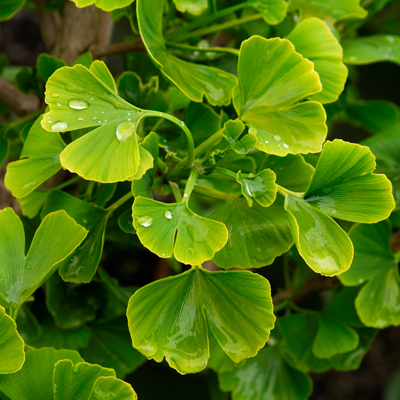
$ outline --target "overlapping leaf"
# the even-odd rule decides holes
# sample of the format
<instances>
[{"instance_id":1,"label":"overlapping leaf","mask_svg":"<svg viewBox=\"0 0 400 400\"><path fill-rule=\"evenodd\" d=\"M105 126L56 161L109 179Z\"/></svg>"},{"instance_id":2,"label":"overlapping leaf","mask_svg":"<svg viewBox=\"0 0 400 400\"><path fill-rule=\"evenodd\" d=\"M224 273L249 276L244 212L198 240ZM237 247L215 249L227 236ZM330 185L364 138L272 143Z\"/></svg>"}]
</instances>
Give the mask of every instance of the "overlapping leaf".
<instances>
[{"instance_id":1,"label":"overlapping leaf","mask_svg":"<svg viewBox=\"0 0 400 400\"><path fill-rule=\"evenodd\" d=\"M73 0L77 7L82 8L91 5L95 4L97 6L96 7L100 8L105 11L112 11L119 8L125 7L132 3L135 0Z\"/></svg>"},{"instance_id":2,"label":"overlapping leaf","mask_svg":"<svg viewBox=\"0 0 400 400\"><path fill-rule=\"evenodd\" d=\"M133 224L136 230L139 238L143 245L161 257L171 257L173 253L177 260L185 264L196 265L212 258L216 252L224 246L228 237L227 229L222 223L201 217L191 211L185 202L169 204L159 202L152 199L141 197L136 197L133 207Z\"/></svg>"},{"instance_id":3,"label":"overlapping leaf","mask_svg":"<svg viewBox=\"0 0 400 400\"><path fill-rule=\"evenodd\" d=\"M312 389L312 384L311 380L307 375L291 366L283 359L277 346L268 346L263 349L254 357L250 359L240 368L219 375L220 385L223 390L229 391L233 391L232 400L246 400L251 398L252 400L279 399L306 400L311 393Z\"/></svg>"},{"instance_id":4,"label":"overlapping leaf","mask_svg":"<svg viewBox=\"0 0 400 400\"><path fill-rule=\"evenodd\" d=\"M238 268L256 268L271 264L276 257L288 251L293 244L293 240L291 235L289 222L283 207L283 203L281 198L277 199L274 204L267 208L261 206L254 202L253 208L249 208L244 198L240 198L230 202L214 214L211 218L224 223L228 230L228 240L226 245L214 256L213 261L220 267L228 269L233 267Z\"/></svg>"},{"instance_id":5,"label":"overlapping leaf","mask_svg":"<svg viewBox=\"0 0 400 400\"><path fill-rule=\"evenodd\" d=\"M223 350L236 363L248 357L254 356L269 338L269 333L274 325L275 318L272 312L272 304L269 282L260 276L246 271L218 272L212 273L196 267L180 275L157 281L138 290L130 300L127 314L133 345L148 358L152 358L159 362L165 357L169 364L181 373L195 373L205 368L209 355L208 328L210 330ZM253 310L249 314L244 310Z\"/></svg>"},{"instance_id":6,"label":"overlapping leaf","mask_svg":"<svg viewBox=\"0 0 400 400\"><path fill-rule=\"evenodd\" d=\"M350 236L353 241L355 249L355 254L353 264L351 269L340 277L341 282L346 285L352 286L361 284L366 282L356 299L356 306L358 314L361 320L365 325L382 329L391 325L400 325L400 280L398 266L398 261L395 257L389 246L391 234L391 226L389 221L383 221L373 225L359 225L352 230Z\"/></svg>"},{"instance_id":7,"label":"overlapping leaf","mask_svg":"<svg viewBox=\"0 0 400 400\"><path fill-rule=\"evenodd\" d=\"M347 40L343 42L344 57L344 61L348 64L363 65L377 62L388 61L400 64L400 36L396 35L382 35L376 35L351 39Z\"/></svg>"},{"instance_id":8,"label":"overlapping leaf","mask_svg":"<svg viewBox=\"0 0 400 400\"><path fill-rule=\"evenodd\" d=\"M63 167L87 179L107 183L127 180L135 175L140 166L148 170L152 165L152 156L145 150L139 151L136 129L140 120L147 113L128 103L115 93L115 83L105 64L95 60L89 70L81 65L59 68L48 80L46 88L46 101L50 108L50 112L45 115L42 121L43 128L49 131L66 131L92 127L96 128L68 145L61 154L61 163Z\"/></svg>"},{"instance_id":9,"label":"overlapping leaf","mask_svg":"<svg viewBox=\"0 0 400 400\"><path fill-rule=\"evenodd\" d=\"M25 240L22 223L11 208L0 211L0 277L0 295L11 308L18 309L26 300L58 267L58 263L68 256L83 240L87 233L86 229L79 225L63 211L52 213L44 218L35 235L27 255L24 254Z\"/></svg>"},{"instance_id":10,"label":"overlapping leaf","mask_svg":"<svg viewBox=\"0 0 400 400\"><path fill-rule=\"evenodd\" d=\"M8 164L7 172L5 178L5 184L11 191L15 197L22 198L28 195L36 188L61 169L60 154L66 146L60 137L59 133L54 132L50 133L45 131L40 124L43 116L39 116L29 131L28 137L25 140L23 149L21 153L20 160Z\"/></svg>"},{"instance_id":11,"label":"overlapping leaf","mask_svg":"<svg viewBox=\"0 0 400 400\"><path fill-rule=\"evenodd\" d=\"M328 18L326 19L336 20L350 18L363 18L367 15L367 11L360 6L360 0L335 0L334 2L321 0L310 1L306 0L290 0L289 5L289 10L300 9L303 17L308 16L315 16L323 19Z\"/></svg>"},{"instance_id":12,"label":"overlapping leaf","mask_svg":"<svg viewBox=\"0 0 400 400\"><path fill-rule=\"evenodd\" d=\"M180 12L188 12L192 14L197 15L201 14L208 6L208 4L207 0L174 0L174 2L177 8Z\"/></svg>"},{"instance_id":13,"label":"overlapping leaf","mask_svg":"<svg viewBox=\"0 0 400 400\"><path fill-rule=\"evenodd\" d=\"M7 20L11 18L23 5L25 2L25 0L3 0L1 5L0 14L0 21Z\"/></svg>"},{"instance_id":14,"label":"overlapping leaf","mask_svg":"<svg viewBox=\"0 0 400 400\"><path fill-rule=\"evenodd\" d=\"M297 52L314 63L314 67L320 78L322 86L322 91L309 97L312 99L324 103L330 103L337 100L344 87L347 77L347 69L343 62L343 49L325 22L317 18L309 18L298 24L290 34L288 38L294 45Z\"/></svg>"},{"instance_id":15,"label":"overlapping leaf","mask_svg":"<svg viewBox=\"0 0 400 400\"><path fill-rule=\"evenodd\" d=\"M155 0L151 1L143 0L138 0L137 5L137 13L141 36L146 47L154 63L163 73L166 77L170 80L193 101L202 102L204 95L212 105L229 105L233 88L237 83L236 77L224 71L217 68L190 63L179 59L167 53L163 37L162 26L162 19L165 0Z\"/></svg>"},{"instance_id":16,"label":"overlapping leaf","mask_svg":"<svg viewBox=\"0 0 400 400\"><path fill-rule=\"evenodd\" d=\"M287 2L283 0L248 0L248 5L256 9L263 17L266 22L271 25L276 25L283 21L286 15L288 6Z\"/></svg>"},{"instance_id":17,"label":"overlapping leaf","mask_svg":"<svg viewBox=\"0 0 400 400\"><path fill-rule=\"evenodd\" d=\"M12 318L7 315L4 308L0 306L0 374L8 374L13 373L21 369L25 361L24 342L18 333L16 327L16 325Z\"/></svg>"},{"instance_id":18,"label":"overlapping leaf","mask_svg":"<svg viewBox=\"0 0 400 400\"><path fill-rule=\"evenodd\" d=\"M313 63L305 59L295 51L294 47L288 40L279 38L267 39L254 36L243 42L241 47L238 66L238 77L239 83L234 92L234 105L242 121L246 122L250 128L249 132L257 135L256 148L267 153L283 156L288 154L307 153L320 151L327 132L325 111L320 103L314 102L297 102L322 90L318 75L313 68Z\"/></svg>"}]
</instances>

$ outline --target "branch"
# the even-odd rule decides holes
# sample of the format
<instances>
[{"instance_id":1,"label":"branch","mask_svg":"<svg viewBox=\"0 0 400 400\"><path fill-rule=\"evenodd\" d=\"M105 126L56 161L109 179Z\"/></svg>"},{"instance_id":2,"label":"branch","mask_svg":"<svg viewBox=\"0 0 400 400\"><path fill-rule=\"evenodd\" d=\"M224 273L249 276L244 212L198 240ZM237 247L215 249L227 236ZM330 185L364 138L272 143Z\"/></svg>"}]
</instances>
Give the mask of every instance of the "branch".
<instances>
[{"instance_id":1,"label":"branch","mask_svg":"<svg viewBox=\"0 0 400 400\"><path fill-rule=\"evenodd\" d=\"M24 116L36 112L40 107L40 103L39 99L36 95L32 94L25 94L20 91L11 83L2 77L0 77L0 103L4 104L19 116Z\"/></svg>"},{"instance_id":2,"label":"branch","mask_svg":"<svg viewBox=\"0 0 400 400\"><path fill-rule=\"evenodd\" d=\"M335 285L337 281L337 277L329 277L317 276L306 282L295 295L295 289L291 288L282 291L273 296L273 302L274 306L292 297L292 301L296 302L304 298L313 293L321 291L330 289Z\"/></svg>"},{"instance_id":3,"label":"branch","mask_svg":"<svg viewBox=\"0 0 400 400\"><path fill-rule=\"evenodd\" d=\"M58 32L60 28L61 22L60 15L56 12L50 12L46 11L43 5L45 0L35 0L35 1L40 28L42 38L45 43L48 50L50 53L53 48L55 44Z\"/></svg>"},{"instance_id":4,"label":"branch","mask_svg":"<svg viewBox=\"0 0 400 400\"><path fill-rule=\"evenodd\" d=\"M140 37L133 41L117 43L109 44L94 44L89 47L89 50L92 54L95 59L98 59L106 56L128 52L133 51L145 51L145 47Z\"/></svg>"}]
</instances>

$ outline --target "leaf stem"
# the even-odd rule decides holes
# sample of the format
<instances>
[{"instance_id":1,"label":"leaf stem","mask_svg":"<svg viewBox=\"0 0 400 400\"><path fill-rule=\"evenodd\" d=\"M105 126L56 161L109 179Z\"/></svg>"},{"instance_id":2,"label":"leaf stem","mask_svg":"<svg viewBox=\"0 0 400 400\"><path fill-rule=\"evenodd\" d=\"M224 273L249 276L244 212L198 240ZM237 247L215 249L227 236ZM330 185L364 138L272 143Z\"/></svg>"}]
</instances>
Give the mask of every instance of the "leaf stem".
<instances>
[{"instance_id":1,"label":"leaf stem","mask_svg":"<svg viewBox=\"0 0 400 400\"><path fill-rule=\"evenodd\" d=\"M131 198L133 197L133 193L131 191L129 192L123 196L118 200L107 208L104 210L107 211L110 213L117 209L119 207Z\"/></svg>"},{"instance_id":2,"label":"leaf stem","mask_svg":"<svg viewBox=\"0 0 400 400\"><path fill-rule=\"evenodd\" d=\"M12 307L10 307L9 310L9 316L15 321L16 321L19 309L19 307L15 309Z\"/></svg>"},{"instance_id":3,"label":"leaf stem","mask_svg":"<svg viewBox=\"0 0 400 400\"><path fill-rule=\"evenodd\" d=\"M230 170L222 167L217 167L215 170L216 173L218 173L234 178L236 181L237 177L237 174Z\"/></svg>"},{"instance_id":4,"label":"leaf stem","mask_svg":"<svg viewBox=\"0 0 400 400\"><path fill-rule=\"evenodd\" d=\"M195 186L199 173L197 169L193 168L191 171L188 179L186 185L183 198L183 202L187 204L190 196Z\"/></svg>"},{"instance_id":5,"label":"leaf stem","mask_svg":"<svg viewBox=\"0 0 400 400\"><path fill-rule=\"evenodd\" d=\"M240 52L238 49L231 48L225 47L202 47L194 46L172 42L168 42L167 40L166 45L169 47L186 50L202 52L228 53L233 54L239 56Z\"/></svg>"},{"instance_id":6,"label":"leaf stem","mask_svg":"<svg viewBox=\"0 0 400 400\"><path fill-rule=\"evenodd\" d=\"M203 36L213 33L218 32L243 24L257 20L263 18L261 14L253 14L241 18L225 22L225 23L210 26L210 27L201 28L197 30L180 35L172 38L176 41L183 41L194 37Z\"/></svg>"},{"instance_id":7,"label":"leaf stem","mask_svg":"<svg viewBox=\"0 0 400 400\"><path fill-rule=\"evenodd\" d=\"M174 196L176 202L178 203L182 202L182 195L180 191L179 185L175 182L171 181L168 181L169 185Z\"/></svg>"},{"instance_id":8,"label":"leaf stem","mask_svg":"<svg viewBox=\"0 0 400 400\"><path fill-rule=\"evenodd\" d=\"M289 194L299 198L304 199L304 193L302 192L294 192L287 189L279 185L277 185L277 189L278 193L285 197Z\"/></svg>"},{"instance_id":9,"label":"leaf stem","mask_svg":"<svg viewBox=\"0 0 400 400\"><path fill-rule=\"evenodd\" d=\"M73 183L77 182L83 178L76 176L62 183L54 188L56 190L60 190L68 186L73 184Z\"/></svg>"},{"instance_id":10,"label":"leaf stem","mask_svg":"<svg viewBox=\"0 0 400 400\"><path fill-rule=\"evenodd\" d=\"M184 33L201 26L203 26L208 23L221 18L234 12L249 6L246 1L231 7L226 8L215 13L202 18L197 19L189 23L183 27L170 33L165 34L166 38L175 38L179 37Z\"/></svg>"}]
</instances>

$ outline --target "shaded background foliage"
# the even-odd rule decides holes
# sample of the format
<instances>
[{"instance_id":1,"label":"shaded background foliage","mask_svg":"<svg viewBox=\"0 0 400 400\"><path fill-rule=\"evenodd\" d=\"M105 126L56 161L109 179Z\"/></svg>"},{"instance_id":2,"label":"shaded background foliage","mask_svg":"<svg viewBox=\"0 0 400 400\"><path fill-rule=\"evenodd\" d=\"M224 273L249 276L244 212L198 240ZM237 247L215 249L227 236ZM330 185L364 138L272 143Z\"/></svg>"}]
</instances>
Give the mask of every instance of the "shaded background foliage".
<instances>
[{"instance_id":1,"label":"shaded background foliage","mask_svg":"<svg viewBox=\"0 0 400 400\"><path fill-rule=\"evenodd\" d=\"M331 371L319 374L313 374L314 392L310 399L354 398L394 400L386 394L390 383L398 377L400 365L400 328L393 327L381 331L362 363L359 370L350 372ZM156 399L162 392L164 398L183 399L207 399L212 397L217 385L217 379L214 373L210 370L194 375L182 376L167 366L165 362L158 364L153 361L149 361L125 378L135 389L141 399ZM111 233L106 242L102 262L103 268L119 281L124 286L142 286L170 274L170 266L167 262L144 250L138 246L132 258L131 243L122 243L118 250L114 249L112 243L117 237L113 238ZM45 51L46 47L42 39L36 14L22 9L11 21L0 23L0 52L5 52L12 66L34 66L38 55ZM356 71L351 75L356 79L352 82L356 87L362 99L379 99L391 101L400 107L400 90L399 65L384 62L365 66L349 67ZM382 32L400 34L400 0L394 0L359 31L361 35L369 35ZM372 135L361 126L339 119L331 125L328 135L329 140L337 138L356 143ZM117 75L124 71L124 64L135 63L137 55L128 52L123 55L108 55L105 59L113 74ZM121 18L115 25L111 41L117 43L132 33L127 19ZM48 316L39 308L44 305L44 293L38 292L33 307L37 315L43 314L41 322L45 321ZM0 196L0 209L15 203L2 185ZM259 271L278 286L282 277L273 275L274 271ZM305 307L318 300L312 294L298 304ZM116 226L118 218L125 210L121 209L109 222L109 227ZM229 399L220 393L218 399ZM118 258L118 269L114 268ZM283 260L277 259L278 265ZM2 170L4 175L5 165Z\"/></svg>"}]
</instances>

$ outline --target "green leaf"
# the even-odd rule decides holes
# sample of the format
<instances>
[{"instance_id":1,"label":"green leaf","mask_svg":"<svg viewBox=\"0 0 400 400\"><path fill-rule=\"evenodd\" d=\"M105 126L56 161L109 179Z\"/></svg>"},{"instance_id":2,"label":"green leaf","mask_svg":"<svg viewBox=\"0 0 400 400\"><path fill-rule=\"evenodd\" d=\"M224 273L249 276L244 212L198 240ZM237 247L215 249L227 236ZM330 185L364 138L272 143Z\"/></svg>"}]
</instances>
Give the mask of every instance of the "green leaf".
<instances>
[{"instance_id":1,"label":"green leaf","mask_svg":"<svg viewBox=\"0 0 400 400\"><path fill-rule=\"evenodd\" d=\"M286 16L288 5L285 0L248 0L248 5L256 9L263 17L266 22L270 25L276 25L283 21Z\"/></svg>"},{"instance_id":2,"label":"green leaf","mask_svg":"<svg viewBox=\"0 0 400 400\"><path fill-rule=\"evenodd\" d=\"M21 213L25 216L32 219L37 215L43 206L45 202L46 198L50 191L51 190L42 190L36 189L27 195L23 197L18 199L21 209Z\"/></svg>"},{"instance_id":3,"label":"green leaf","mask_svg":"<svg viewBox=\"0 0 400 400\"><path fill-rule=\"evenodd\" d=\"M48 133L41 127L40 122L43 116L40 116L35 122L29 132L28 136L25 141L21 156L22 159L8 164L7 171L5 178L5 184L15 197L21 198L26 196L61 169L60 158L60 153L64 150L65 145L57 132Z\"/></svg>"},{"instance_id":4,"label":"green leaf","mask_svg":"<svg viewBox=\"0 0 400 400\"><path fill-rule=\"evenodd\" d=\"M196 267L182 274L154 282L138 290L130 300L127 313L129 326L133 345L148 358L152 358L159 362L165 357L170 366L182 373L192 373L200 371L205 368L209 355L208 329L209 328L224 351L235 363L249 357L254 356L269 338L269 334L274 325L275 318L272 312L272 304L269 282L261 276L246 271L210 272ZM251 313L243 312L252 309Z\"/></svg>"},{"instance_id":5,"label":"green leaf","mask_svg":"<svg viewBox=\"0 0 400 400\"><path fill-rule=\"evenodd\" d=\"M25 2L25 0L2 0L2 2L0 12L0 21L8 20L9 19L22 7Z\"/></svg>"},{"instance_id":6,"label":"green leaf","mask_svg":"<svg viewBox=\"0 0 400 400\"><path fill-rule=\"evenodd\" d=\"M54 365L60 360L69 359L75 362L81 362L83 361L78 352L70 350L57 350L50 348L43 348L41 349L32 349L26 352L26 360L21 370L13 374L7 375L0 375L0 392L13 400L54 400L53 385L53 375Z\"/></svg>"},{"instance_id":7,"label":"green leaf","mask_svg":"<svg viewBox=\"0 0 400 400\"><path fill-rule=\"evenodd\" d=\"M120 8L125 7L132 3L135 0L73 0L77 7L82 8L91 5L95 4L97 6L96 7L100 8L105 11L111 11Z\"/></svg>"},{"instance_id":8,"label":"green leaf","mask_svg":"<svg viewBox=\"0 0 400 400\"><path fill-rule=\"evenodd\" d=\"M167 53L163 37L162 28L162 20L165 0L155 0L151 1L143 0L138 0L137 5L137 13L141 36L146 47L154 63L170 81L171 81L193 101L202 102L204 95L212 105L228 105L231 100L232 90L237 83L235 76L217 68L190 63L179 59Z\"/></svg>"},{"instance_id":9,"label":"green leaf","mask_svg":"<svg viewBox=\"0 0 400 400\"><path fill-rule=\"evenodd\" d=\"M106 400L112 400L116 398L119 400L137 400L137 396L131 385L118 379L111 377L99 377L95 383L92 390L91 395L87 400L96 400L101 396L100 398Z\"/></svg>"},{"instance_id":10,"label":"green leaf","mask_svg":"<svg viewBox=\"0 0 400 400\"><path fill-rule=\"evenodd\" d=\"M275 182L276 178L275 174L272 170L266 169L262 171L255 175L251 174L244 178L242 176L241 171L238 172L237 177L237 181L241 186L243 195L246 199L249 206L252 207L254 199L258 204L264 207L268 207L276 200L277 187Z\"/></svg>"},{"instance_id":11,"label":"green leaf","mask_svg":"<svg viewBox=\"0 0 400 400\"><path fill-rule=\"evenodd\" d=\"M42 212L42 216L59 210L63 210L79 224L85 227L89 231L85 239L77 249L66 258L60 266L59 273L63 280L69 282L82 283L86 283L90 282L97 269L102 253L104 242L105 229L107 224L109 213L103 209L92 205L86 202L61 191L55 190L49 194Z\"/></svg>"},{"instance_id":12,"label":"green leaf","mask_svg":"<svg viewBox=\"0 0 400 400\"><path fill-rule=\"evenodd\" d=\"M243 132L245 128L245 125L238 119L234 120L230 120L226 122L225 123L223 128L221 131L221 135L231 144L233 144L238 141L239 138Z\"/></svg>"},{"instance_id":13,"label":"green leaf","mask_svg":"<svg viewBox=\"0 0 400 400\"><path fill-rule=\"evenodd\" d=\"M89 343L80 352L87 362L104 366L115 370L117 377L122 379L128 374L132 372L142 364L145 360L144 356L132 347L132 343L126 321L126 317L124 316L102 323L96 323L89 326L91 334Z\"/></svg>"},{"instance_id":14,"label":"green leaf","mask_svg":"<svg viewBox=\"0 0 400 400\"><path fill-rule=\"evenodd\" d=\"M1 262L0 267L0 294L11 308L18 309L35 291L58 267L58 263L69 255L85 238L87 231L77 223L63 211L52 213L44 218L34 237L27 256L24 255L25 240L22 223L10 207L0 211L0 258Z\"/></svg>"},{"instance_id":15,"label":"green leaf","mask_svg":"<svg viewBox=\"0 0 400 400\"><path fill-rule=\"evenodd\" d=\"M337 275L349 269L353 258L353 246L349 238L345 232L333 219L314 207L309 202L291 195L286 195L285 208L288 213L292 234L298 250L301 256L314 271L323 275L330 276Z\"/></svg>"},{"instance_id":16,"label":"green leaf","mask_svg":"<svg viewBox=\"0 0 400 400\"><path fill-rule=\"evenodd\" d=\"M367 147L345 142L341 140L335 140L331 142L326 142L309 187L305 195L307 202L330 216L349 221L363 223L374 223L387 218L395 206L390 181L383 175L372 174L376 166L374 156Z\"/></svg>"},{"instance_id":17,"label":"green leaf","mask_svg":"<svg viewBox=\"0 0 400 400\"><path fill-rule=\"evenodd\" d=\"M50 112L45 115L42 121L43 128L49 131L61 131L76 130L89 127L98 127L69 144L61 154L61 162L64 168L76 173L86 179L106 183L121 181L131 178L138 170L140 162L139 146L136 131L138 125L146 112L131 105L116 94L114 90L109 87L111 78L104 65L95 62L89 71L85 66L64 67L56 71L49 79L46 86L46 102L50 107Z\"/></svg>"},{"instance_id":18,"label":"green leaf","mask_svg":"<svg viewBox=\"0 0 400 400\"><path fill-rule=\"evenodd\" d=\"M13 319L6 314L4 308L0 306L0 374L8 374L13 373L21 369L25 361L24 342L18 333L16 325Z\"/></svg>"},{"instance_id":19,"label":"green leaf","mask_svg":"<svg viewBox=\"0 0 400 400\"><path fill-rule=\"evenodd\" d=\"M174 0L175 5L178 11L183 12L188 12L194 15L200 15L203 11L207 9L208 5L207 0Z\"/></svg>"},{"instance_id":20,"label":"green leaf","mask_svg":"<svg viewBox=\"0 0 400 400\"><path fill-rule=\"evenodd\" d=\"M350 236L354 244L355 251L354 260L351 269L340 277L341 283L351 286L366 282L356 299L356 309L361 320L365 325L382 329L392 325L400 325L400 280L398 268L398 260L396 260L389 246L391 234L391 226L389 221L384 221L373 225L358 225L352 231Z\"/></svg>"},{"instance_id":21,"label":"green leaf","mask_svg":"<svg viewBox=\"0 0 400 400\"><path fill-rule=\"evenodd\" d=\"M327 132L325 111L320 103L312 102L295 103L320 91L322 87L318 75L313 68L313 63L303 58L300 54L296 53L294 47L288 40L279 38L265 39L257 36L253 37L243 42L241 47L238 66L238 77L239 83L234 92L234 105L242 121L246 122L249 127L249 132L257 135L258 140L256 146L260 151L281 156L289 154L316 152L320 151Z\"/></svg>"},{"instance_id":22,"label":"green leaf","mask_svg":"<svg viewBox=\"0 0 400 400\"><path fill-rule=\"evenodd\" d=\"M275 172L276 176L276 183L289 190L296 192L305 192L314 173L314 168L309 164L305 162L304 158L300 155L287 155L286 157L282 157L271 155L265 155L265 162L261 165L260 169L268 168Z\"/></svg>"},{"instance_id":23,"label":"green leaf","mask_svg":"<svg viewBox=\"0 0 400 400\"><path fill-rule=\"evenodd\" d=\"M142 244L161 257L171 257L173 253L175 258L182 263L192 265L196 265L212 258L216 252L224 246L227 240L228 236L227 230L224 224L199 216L191 211L185 202L168 204L142 197L136 197L133 206L133 225Z\"/></svg>"},{"instance_id":24,"label":"green leaf","mask_svg":"<svg viewBox=\"0 0 400 400\"><path fill-rule=\"evenodd\" d=\"M360 6L360 0L335 0L334 2L330 1L318 0L313 1L305 0L290 0L289 5L289 10L300 9L302 17L311 16L315 16L323 19L338 20L350 18L363 18L367 16L367 11Z\"/></svg>"},{"instance_id":25,"label":"green leaf","mask_svg":"<svg viewBox=\"0 0 400 400\"><path fill-rule=\"evenodd\" d=\"M369 64L377 62L388 61L400 64L400 36L396 35L388 35L380 34L371 36L356 38L347 40L342 43L344 54L344 62L348 64L360 65Z\"/></svg>"},{"instance_id":26,"label":"green leaf","mask_svg":"<svg viewBox=\"0 0 400 400\"><path fill-rule=\"evenodd\" d=\"M60 68L66 66L64 61L54 56L44 53L43 53L38 56L36 64L37 72L40 77L46 82L55 71Z\"/></svg>"},{"instance_id":27,"label":"green leaf","mask_svg":"<svg viewBox=\"0 0 400 400\"><path fill-rule=\"evenodd\" d=\"M232 400L246 400L250 399L254 400L277 399L307 400L312 391L312 382L310 378L302 372L288 365L282 357L277 346L268 346L263 349L254 357L248 360L244 366L231 372L224 373L219 375L221 387L226 386L228 380L233 391Z\"/></svg>"},{"instance_id":28,"label":"green leaf","mask_svg":"<svg viewBox=\"0 0 400 400\"><path fill-rule=\"evenodd\" d=\"M293 240L291 235L289 221L283 207L282 197L278 197L274 204L267 208L262 207L255 202L252 208L249 208L244 198L233 200L211 216L212 218L225 224L228 230L228 240L226 245L214 256L213 260L220 268L256 268L271 264L276 257L288 251L293 244Z\"/></svg>"},{"instance_id":29,"label":"green leaf","mask_svg":"<svg viewBox=\"0 0 400 400\"><path fill-rule=\"evenodd\" d=\"M325 22L317 18L309 18L297 25L287 38L293 43L297 52L314 63L315 70L319 75L322 86L322 91L309 97L312 99L324 103L330 103L336 101L344 88L348 73L346 66L342 63L343 55L343 49Z\"/></svg>"}]
</instances>

